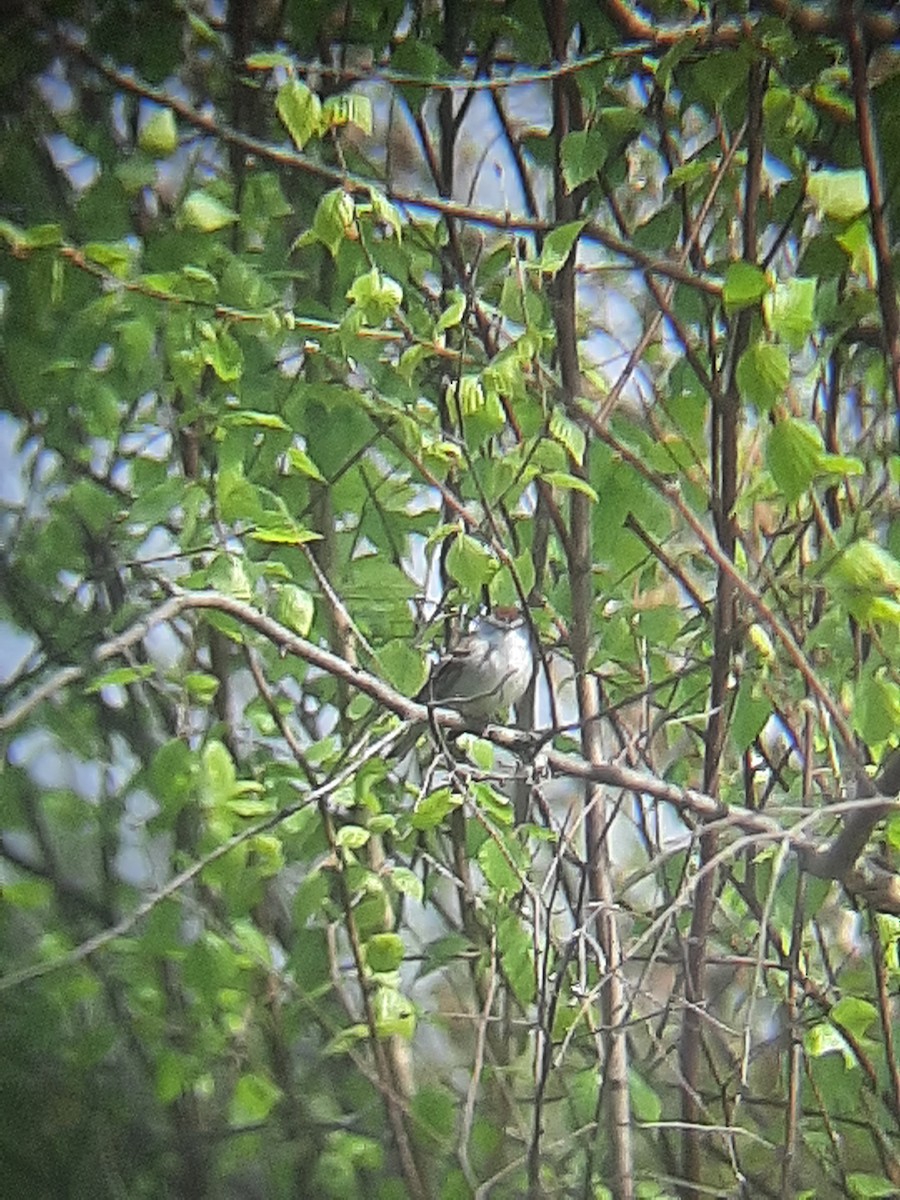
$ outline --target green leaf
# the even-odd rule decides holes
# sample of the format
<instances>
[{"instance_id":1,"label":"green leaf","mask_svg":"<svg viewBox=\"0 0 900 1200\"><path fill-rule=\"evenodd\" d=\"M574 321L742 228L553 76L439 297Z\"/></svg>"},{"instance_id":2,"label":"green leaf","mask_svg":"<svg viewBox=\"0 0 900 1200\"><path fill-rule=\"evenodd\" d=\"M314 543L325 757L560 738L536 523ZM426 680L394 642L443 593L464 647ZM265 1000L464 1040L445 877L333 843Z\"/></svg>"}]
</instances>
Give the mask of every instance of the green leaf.
<instances>
[{"instance_id":1,"label":"green leaf","mask_svg":"<svg viewBox=\"0 0 900 1200\"><path fill-rule=\"evenodd\" d=\"M335 838L337 845L345 849L352 850L358 849L367 844L370 839L370 830L355 824L347 824L340 827Z\"/></svg>"},{"instance_id":2,"label":"green leaf","mask_svg":"<svg viewBox=\"0 0 900 1200\"><path fill-rule=\"evenodd\" d=\"M156 1096L164 1104L170 1104L189 1088L192 1082L194 1068L192 1060L186 1055L173 1050L164 1049L159 1055L156 1062L154 1083Z\"/></svg>"},{"instance_id":3,"label":"green leaf","mask_svg":"<svg viewBox=\"0 0 900 1200\"><path fill-rule=\"evenodd\" d=\"M492 607L513 607L518 605L522 594L528 595L534 587L536 575L534 561L530 550L526 549L512 561L512 565L520 585L519 589L514 585L512 572L505 564L490 582L489 590Z\"/></svg>"},{"instance_id":4,"label":"green leaf","mask_svg":"<svg viewBox=\"0 0 900 1200\"><path fill-rule=\"evenodd\" d=\"M293 69L294 63L292 56L283 53L273 52L261 52L247 56L244 60L244 64L248 70L270 70L281 67L287 70Z\"/></svg>"},{"instance_id":5,"label":"green leaf","mask_svg":"<svg viewBox=\"0 0 900 1200\"><path fill-rule=\"evenodd\" d=\"M900 687L889 676L884 668L865 670L855 687L852 709L852 725L868 746L875 746L890 739L900 728Z\"/></svg>"},{"instance_id":6,"label":"green leaf","mask_svg":"<svg viewBox=\"0 0 900 1200\"><path fill-rule=\"evenodd\" d=\"M421 85L434 82L443 76L452 74L449 65L433 44L423 38L406 37L397 44L392 53L392 67L395 73L406 77L411 81L400 83L400 89L407 102L414 111L418 109L427 94L426 88Z\"/></svg>"},{"instance_id":7,"label":"green leaf","mask_svg":"<svg viewBox=\"0 0 900 1200\"><path fill-rule=\"evenodd\" d=\"M586 435L582 426L570 418L560 407L555 407L551 413L549 425L550 435L567 449L571 457L579 466L583 465L586 446Z\"/></svg>"},{"instance_id":8,"label":"green leaf","mask_svg":"<svg viewBox=\"0 0 900 1200\"><path fill-rule=\"evenodd\" d=\"M770 329L793 349L800 349L816 327L815 308L817 281L813 279L794 278L777 284L775 288L764 297L763 306L765 317Z\"/></svg>"},{"instance_id":9,"label":"green leaf","mask_svg":"<svg viewBox=\"0 0 900 1200\"><path fill-rule=\"evenodd\" d=\"M447 329L457 326L461 321L465 311L467 302L465 295L459 291L454 291L449 298L449 303L437 321L434 332L435 338Z\"/></svg>"},{"instance_id":10,"label":"green leaf","mask_svg":"<svg viewBox=\"0 0 900 1200\"><path fill-rule=\"evenodd\" d=\"M313 236L327 247L333 258L336 256L341 245L355 224L355 206L352 196L342 188L336 188L326 193L321 199L317 207L313 222L312 231Z\"/></svg>"},{"instance_id":11,"label":"green leaf","mask_svg":"<svg viewBox=\"0 0 900 1200\"><path fill-rule=\"evenodd\" d=\"M189 695L201 703L209 705L220 687L220 680L215 676L205 672L187 672L183 680L184 686Z\"/></svg>"},{"instance_id":12,"label":"green leaf","mask_svg":"<svg viewBox=\"0 0 900 1200\"><path fill-rule=\"evenodd\" d=\"M180 806L187 798L191 789L196 768L196 758L184 741L176 738L169 741L158 750L151 765L149 774L153 793L167 811Z\"/></svg>"},{"instance_id":13,"label":"green leaf","mask_svg":"<svg viewBox=\"0 0 900 1200\"><path fill-rule=\"evenodd\" d=\"M362 311L367 322L373 325L378 325L389 316L403 303L403 288L395 280L373 267L369 272L357 278L346 294Z\"/></svg>"},{"instance_id":14,"label":"green leaf","mask_svg":"<svg viewBox=\"0 0 900 1200\"><path fill-rule=\"evenodd\" d=\"M424 897L424 889L421 879L409 868L397 866L390 866L387 876L390 886L397 892L410 897L422 904Z\"/></svg>"},{"instance_id":15,"label":"green leaf","mask_svg":"<svg viewBox=\"0 0 900 1200\"><path fill-rule=\"evenodd\" d=\"M415 694L424 681L424 677L421 657L407 639L393 639L382 647L379 653L379 661L385 680L400 692L409 695Z\"/></svg>"},{"instance_id":16,"label":"green leaf","mask_svg":"<svg viewBox=\"0 0 900 1200\"><path fill-rule=\"evenodd\" d=\"M242 409L224 413L219 422L221 428L229 428L252 427L290 432L290 427L278 414Z\"/></svg>"},{"instance_id":17,"label":"green leaf","mask_svg":"<svg viewBox=\"0 0 900 1200\"><path fill-rule=\"evenodd\" d=\"M871 1198L897 1197L900 1193L900 1188L884 1176L878 1176L861 1172L850 1172L847 1176L847 1180L850 1196L857 1200L871 1200Z\"/></svg>"},{"instance_id":18,"label":"green leaf","mask_svg":"<svg viewBox=\"0 0 900 1200\"><path fill-rule=\"evenodd\" d=\"M855 221L835 237L835 242L849 255L851 268L854 273L863 277L867 284L873 287L876 276L876 262L869 221L863 217Z\"/></svg>"},{"instance_id":19,"label":"green leaf","mask_svg":"<svg viewBox=\"0 0 900 1200\"><path fill-rule=\"evenodd\" d=\"M224 329L216 329L211 337L204 338L201 344L203 361L212 368L218 378L224 382L234 382L241 377L243 370L243 354L239 344L233 336Z\"/></svg>"},{"instance_id":20,"label":"green leaf","mask_svg":"<svg viewBox=\"0 0 900 1200\"><path fill-rule=\"evenodd\" d=\"M483 385L480 377L473 375L464 375L454 382L450 390L450 395L455 402L456 411L464 416L474 415L485 407L486 400Z\"/></svg>"},{"instance_id":21,"label":"green leaf","mask_svg":"<svg viewBox=\"0 0 900 1200\"><path fill-rule=\"evenodd\" d=\"M571 192L581 184L595 177L606 160L608 151L606 140L601 132L596 129L574 131L565 135L562 140L560 148L560 158L566 190Z\"/></svg>"},{"instance_id":22,"label":"green leaf","mask_svg":"<svg viewBox=\"0 0 900 1200\"><path fill-rule=\"evenodd\" d=\"M210 586L239 600L250 601L252 594L252 586L245 565L241 559L233 555L219 555L210 566L208 573L208 581Z\"/></svg>"},{"instance_id":23,"label":"green leaf","mask_svg":"<svg viewBox=\"0 0 900 1200\"><path fill-rule=\"evenodd\" d=\"M599 499L596 490L584 479L566 472L556 471L543 472L541 477L544 482L553 486L583 493L596 503Z\"/></svg>"},{"instance_id":24,"label":"green leaf","mask_svg":"<svg viewBox=\"0 0 900 1200\"><path fill-rule=\"evenodd\" d=\"M866 211L869 205L868 186L864 170L860 168L848 170L825 169L809 174L806 186L807 195L820 214L841 221L848 221Z\"/></svg>"},{"instance_id":25,"label":"green leaf","mask_svg":"<svg viewBox=\"0 0 900 1200\"><path fill-rule=\"evenodd\" d=\"M138 135L138 145L143 152L155 158L165 158L173 154L178 145L177 126L173 112L167 108L157 108L141 125Z\"/></svg>"},{"instance_id":26,"label":"green leaf","mask_svg":"<svg viewBox=\"0 0 900 1200\"><path fill-rule=\"evenodd\" d=\"M294 918L298 926L302 927L310 917L318 915L323 908L330 895L331 885L328 871L320 869L314 869L301 882L294 897L293 908Z\"/></svg>"},{"instance_id":27,"label":"green leaf","mask_svg":"<svg viewBox=\"0 0 900 1200\"><path fill-rule=\"evenodd\" d=\"M3 890L3 898L5 903L17 909L25 911L44 909L52 900L53 893L52 886L46 880L22 880L15 883L4 883Z\"/></svg>"},{"instance_id":28,"label":"green leaf","mask_svg":"<svg viewBox=\"0 0 900 1200\"><path fill-rule=\"evenodd\" d=\"M745 402L751 403L761 412L769 411L784 397L790 378L790 364L786 351L781 347L760 341L747 349L742 355L737 365L736 379L740 393Z\"/></svg>"},{"instance_id":29,"label":"green leaf","mask_svg":"<svg viewBox=\"0 0 900 1200\"><path fill-rule=\"evenodd\" d=\"M196 190L190 193L183 202L179 216L179 225L206 233L217 231L238 220L238 214L207 192Z\"/></svg>"},{"instance_id":30,"label":"green leaf","mask_svg":"<svg viewBox=\"0 0 900 1200\"><path fill-rule=\"evenodd\" d=\"M201 758L201 767L200 784L204 804L214 808L223 805L235 795L237 785L236 770L230 753L222 742L212 739L204 748Z\"/></svg>"},{"instance_id":31,"label":"green leaf","mask_svg":"<svg viewBox=\"0 0 900 1200\"><path fill-rule=\"evenodd\" d=\"M96 262L118 278L124 279L128 277L136 260L137 256L134 246L124 241L117 242L89 242L83 248L84 257L91 261Z\"/></svg>"},{"instance_id":32,"label":"green leaf","mask_svg":"<svg viewBox=\"0 0 900 1200\"><path fill-rule=\"evenodd\" d=\"M494 766L494 745L485 739L465 735L460 740L460 744L465 746L467 756L474 765L485 771L491 771Z\"/></svg>"},{"instance_id":33,"label":"green leaf","mask_svg":"<svg viewBox=\"0 0 900 1200\"><path fill-rule=\"evenodd\" d=\"M726 272L722 295L727 309L736 310L758 304L769 290L769 282L765 273L758 267L749 263L739 261L730 263Z\"/></svg>"},{"instance_id":34,"label":"green leaf","mask_svg":"<svg viewBox=\"0 0 900 1200\"><path fill-rule=\"evenodd\" d=\"M458 1112L458 1104L457 1097L447 1089L436 1085L418 1087L411 1101L411 1111L415 1126L427 1132L429 1136L448 1148L456 1128Z\"/></svg>"},{"instance_id":35,"label":"green leaf","mask_svg":"<svg viewBox=\"0 0 900 1200\"><path fill-rule=\"evenodd\" d=\"M729 729L731 737L739 753L746 751L754 742L761 732L772 713L772 703L766 696L758 693L755 682L750 675L746 673L741 679Z\"/></svg>"},{"instance_id":36,"label":"green leaf","mask_svg":"<svg viewBox=\"0 0 900 1200\"><path fill-rule=\"evenodd\" d=\"M860 997L850 996L844 996L833 1007L830 1014L833 1021L845 1029L855 1037L860 1039L864 1037L870 1025L878 1019L878 1009L873 1003Z\"/></svg>"},{"instance_id":37,"label":"green leaf","mask_svg":"<svg viewBox=\"0 0 900 1200\"><path fill-rule=\"evenodd\" d=\"M305 450L295 447L290 447L286 453L286 459L291 468L319 482L326 483L325 477Z\"/></svg>"},{"instance_id":38,"label":"green leaf","mask_svg":"<svg viewBox=\"0 0 900 1200\"><path fill-rule=\"evenodd\" d=\"M450 787L442 787L434 791L417 801L411 817L411 823L414 829L421 831L430 830L442 824L449 813L460 806L462 801L458 794L451 792Z\"/></svg>"},{"instance_id":39,"label":"green leaf","mask_svg":"<svg viewBox=\"0 0 900 1200\"><path fill-rule=\"evenodd\" d=\"M23 254L31 250L59 246L62 241L62 229L60 225L49 223L37 225L28 229L24 229L6 220L0 220L0 237L17 253Z\"/></svg>"},{"instance_id":40,"label":"green leaf","mask_svg":"<svg viewBox=\"0 0 900 1200\"><path fill-rule=\"evenodd\" d=\"M497 926L497 941L503 972L519 1004L526 1009L534 1000L536 993L536 985L534 961L534 950L530 932L527 926L520 921L517 914L509 912L500 917Z\"/></svg>"},{"instance_id":41,"label":"green leaf","mask_svg":"<svg viewBox=\"0 0 900 1200\"><path fill-rule=\"evenodd\" d=\"M280 86L277 94L275 104L276 111L298 149L302 150L309 138L321 131L322 123L322 105L318 98L307 86L297 79L290 79Z\"/></svg>"},{"instance_id":42,"label":"green leaf","mask_svg":"<svg viewBox=\"0 0 900 1200\"><path fill-rule=\"evenodd\" d=\"M314 541L321 540L322 534L292 526L281 526L270 528L259 528L251 531L250 537L254 540L264 544L281 545L302 545Z\"/></svg>"},{"instance_id":43,"label":"green leaf","mask_svg":"<svg viewBox=\"0 0 900 1200\"><path fill-rule=\"evenodd\" d=\"M874 621L887 621L900 624L900 562L881 546L865 538L853 543L838 556L826 572L826 579L832 589L835 599L841 604L862 624L868 626Z\"/></svg>"},{"instance_id":44,"label":"green leaf","mask_svg":"<svg viewBox=\"0 0 900 1200\"><path fill-rule=\"evenodd\" d=\"M148 678L155 674L156 668L150 664L129 667L123 667L111 670L90 682L85 689L86 694L94 694L100 691L104 686L124 686L134 682Z\"/></svg>"},{"instance_id":45,"label":"green leaf","mask_svg":"<svg viewBox=\"0 0 900 1200\"><path fill-rule=\"evenodd\" d=\"M275 618L281 623L302 637L306 637L310 631L314 616L314 599L305 589L293 584L286 584L278 588Z\"/></svg>"},{"instance_id":46,"label":"green leaf","mask_svg":"<svg viewBox=\"0 0 900 1200\"><path fill-rule=\"evenodd\" d=\"M376 973L385 973L398 970L403 961L405 951L402 938L395 933L378 933L369 938L364 945L366 963L370 970Z\"/></svg>"},{"instance_id":47,"label":"green leaf","mask_svg":"<svg viewBox=\"0 0 900 1200\"><path fill-rule=\"evenodd\" d=\"M547 234L542 247L541 254L534 267L542 273L553 276L561 269L568 259L576 242L586 223L585 221L575 221L557 227ZM573 137L578 135L572 134L568 137Z\"/></svg>"},{"instance_id":48,"label":"green leaf","mask_svg":"<svg viewBox=\"0 0 900 1200\"><path fill-rule=\"evenodd\" d=\"M816 475L824 449L820 431L813 423L791 418L780 420L769 434L766 449L766 459L768 467L776 484L788 503L793 503L808 489Z\"/></svg>"},{"instance_id":49,"label":"green leaf","mask_svg":"<svg viewBox=\"0 0 900 1200\"><path fill-rule=\"evenodd\" d=\"M660 1121L662 1114L662 1103L659 1096L635 1070L629 1070L629 1094L635 1117L640 1121L653 1123Z\"/></svg>"},{"instance_id":50,"label":"green leaf","mask_svg":"<svg viewBox=\"0 0 900 1200\"><path fill-rule=\"evenodd\" d=\"M229 1121L232 1126L254 1125L265 1120L281 1097L281 1090L265 1076L254 1072L250 1072L241 1076L237 1083L229 1105Z\"/></svg>"},{"instance_id":51,"label":"green leaf","mask_svg":"<svg viewBox=\"0 0 900 1200\"><path fill-rule=\"evenodd\" d=\"M482 587L487 585L499 568L499 563L493 553L468 534L459 534L454 540L447 555L446 568L449 575L458 582L467 593L473 596L477 595Z\"/></svg>"},{"instance_id":52,"label":"green leaf","mask_svg":"<svg viewBox=\"0 0 900 1200\"><path fill-rule=\"evenodd\" d=\"M321 124L327 128L338 127L353 124L369 137L372 133L373 127L372 105L369 97L361 93L346 93L329 97L321 107Z\"/></svg>"},{"instance_id":53,"label":"green leaf","mask_svg":"<svg viewBox=\"0 0 900 1200\"><path fill-rule=\"evenodd\" d=\"M487 838L482 844L478 852L478 863L492 889L507 897L514 895L522 888L522 879L507 847L499 844L494 838Z\"/></svg>"},{"instance_id":54,"label":"green leaf","mask_svg":"<svg viewBox=\"0 0 900 1200\"><path fill-rule=\"evenodd\" d=\"M374 187L369 187L369 194L371 210L373 217L391 230L399 242L402 236L402 221L399 209L391 202L383 192Z\"/></svg>"},{"instance_id":55,"label":"green leaf","mask_svg":"<svg viewBox=\"0 0 900 1200\"><path fill-rule=\"evenodd\" d=\"M250 797L240 797L227 802L227 807L230 812L243 819L255 820L268 815L274 811L274 801Z\"/></svg>"},{"instance_id":56,"label":"green leaf","mask_svg":"<svg viewBox=\"0 0 900 1200\"><path fill-rule=\"evenodd\" d=\"M399 1037L410 1040L415 1032L416 1022L415 1008L410 1000L395 988L383 986L376 993L374 1004L376 1030L380 1038Z\"/></svg>"}]
</instances>

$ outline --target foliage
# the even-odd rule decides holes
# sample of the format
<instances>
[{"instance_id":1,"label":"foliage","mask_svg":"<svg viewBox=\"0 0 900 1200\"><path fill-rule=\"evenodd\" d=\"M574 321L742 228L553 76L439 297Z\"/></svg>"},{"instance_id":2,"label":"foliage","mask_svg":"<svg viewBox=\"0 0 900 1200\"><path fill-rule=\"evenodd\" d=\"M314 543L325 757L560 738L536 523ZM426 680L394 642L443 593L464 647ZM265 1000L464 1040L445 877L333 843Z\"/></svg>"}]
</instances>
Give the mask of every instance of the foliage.
<instances>
[{"instance_id":1,"label":"foliage","mask_svg":"<svg viewBox=\"0 0 900 1200\"><path fill-rule=\"evenodd\" d=\"M900 77L895 14L865 6L704 5L598 5L569 0L228 4L65 4L49 0L9 20L3 39L0 217L2 440L1 949L0 1150L10 1196L441 1196L885 1196L900 1190L898 815L867 782L895 796L900 663L900 327L892 234L900 219ZM466 732L451 713L436 717L414 764L398 765L395 746L435 649L481 605L525 604L540 651L534 689L511 726Z\"/></svg>"}]
</instances>

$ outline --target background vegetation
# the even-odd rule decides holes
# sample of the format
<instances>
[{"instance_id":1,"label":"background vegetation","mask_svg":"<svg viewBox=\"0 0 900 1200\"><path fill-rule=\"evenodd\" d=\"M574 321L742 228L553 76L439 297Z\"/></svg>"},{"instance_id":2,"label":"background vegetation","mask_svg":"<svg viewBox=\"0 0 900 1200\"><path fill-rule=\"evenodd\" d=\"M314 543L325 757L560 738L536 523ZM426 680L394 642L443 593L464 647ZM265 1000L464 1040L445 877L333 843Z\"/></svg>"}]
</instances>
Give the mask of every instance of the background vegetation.
<instances>
[{"instance_id":1,"label":"background vegetation","mask_svg":"<svg viewBox=\"0 0 900 1200\"><path fill-rule=\"evenodd\" d=\"M900 210L900 61L891 6L537 0L48 2L6 8L0 56L0 375L2 456L0 880L0 1159L6 1195L38 1197L436 1197L889 1196L900 1192L898 811L900 664L900 337L894 237ZM408 767L391 758L435 648L483 603L525 603L541 650L535 684L511 726L456 738L460 720L445 713Z\"/></svg>"}]
</instances>

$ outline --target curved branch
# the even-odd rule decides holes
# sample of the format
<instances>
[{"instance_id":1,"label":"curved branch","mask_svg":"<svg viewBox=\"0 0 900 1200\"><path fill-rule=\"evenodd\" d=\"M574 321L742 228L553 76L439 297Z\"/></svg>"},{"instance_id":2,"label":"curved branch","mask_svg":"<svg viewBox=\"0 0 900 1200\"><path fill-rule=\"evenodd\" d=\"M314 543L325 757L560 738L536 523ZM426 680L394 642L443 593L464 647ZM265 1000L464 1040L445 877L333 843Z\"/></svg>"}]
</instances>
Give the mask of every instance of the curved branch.
<instances>
[{"instance_id":1,"label":"curved branch","mask_svg":"<svg viewBox=\"0 0 900 1200\"><path fill-rule=\"evenodd\" d=\"M162 89L145 84L105 62L68 37L60 34L59 39L66 49L84 60L118 88L168 109L192 127L260 159L316 176L325 182L350 192L368 195L373 187L381 189L392 201L407 208L417 208L500 231L547 234L557 227L555 222L536 218L517 218L509 214L397 189L384 180L374 180L317 162L299 152L276 146L231 128ZM657 260L609 232L595 222L587 222L580 237L597 243L641 269L680 282L716 297L721 294L722 286L718 280L704 278L676 263Z\"/></svg>"}]
</instances>

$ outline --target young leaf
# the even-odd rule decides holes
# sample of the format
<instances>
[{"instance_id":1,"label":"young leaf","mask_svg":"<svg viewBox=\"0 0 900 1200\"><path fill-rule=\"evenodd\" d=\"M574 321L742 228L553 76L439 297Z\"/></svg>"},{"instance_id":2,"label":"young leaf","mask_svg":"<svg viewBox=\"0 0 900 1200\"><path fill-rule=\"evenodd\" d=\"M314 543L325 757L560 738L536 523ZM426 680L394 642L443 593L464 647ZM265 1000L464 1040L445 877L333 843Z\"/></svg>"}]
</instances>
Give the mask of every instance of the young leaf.
<instances>
[{"instance_id":1,"label":"young leaf","mask_svg":"<svg viewBox=\"0 0 900 1200\"><path fill-rule=\"evenodd\" d=\"M807 195L821 215L841 221L848 221L866 211L869 204L868 187L864 170L860 168L848 170L825 169L810 173L806 187Z\"/></svg>"},{"instance_id":2,"label":"young leaf","mask_svg":"<svg viewBox=\"0 0 900 1200\"><path fill-rule=\"evenodd\" d=\"M769 434L766 450L766 461L773 478L788 503L793 503L808 489L816 475L824 449L821 434L813 423L789 418L778 422Z\"/></svg>"},{"instance_id":3,"label":"young leaf","mask_svg":"<svg viewBox=\"0 0 900 1200\"><path fill-rule=\"evenodd\" d=\"M345 93L341 95L329 97L321 107L321 124L327 128L338 127L353 124L368 136L372 134L373 126L372 105L369 97L360 93Z\"/></svg>"},{"instance_id":4,"label":"young leaf","mask_svg":"<svg viewBox=\"0 0 900 1200\"><path fill-rule=\"evenodd\" d=\"M214 232L238 220L238 214L207 192L196 190L190 193L183 202L179 216L179 223L184 227L194 229L204 233Z\"/></svg>"},{"instance_id":5,"label":"young leaf","mask_svg":"<svg viewBox=\"0 0 900 1200\"><path fill-rule=\"evenodd\" d=\"M308 140L314 135L320 132L322 121L322 106L318 98L307 86L297 79L290 79L278 89L275 105L278 115L287 129L297 148L302 150Z\"/></svg>"},{"instance_id":6,"label":"young leaf","mask_svg":"<svg viewBox=\"0 0 900 1200\"><path fill-rule=\"evenodd\" d=\"M742 398L753 405L761 412L768 411L783 398L790 379L790 363L786 352L782 347L758 341L742 354L736 369L736 379Z\"/></svg>"},{"instance_id":7,"label":"young leaf","mask_svg":"<svg viewBox=\"0 0 900 1200\"><path fill-rule=\"evenodd\" d=\"M138 135L138 145L143 152L155 158L169 157L177 147L177 127L173 112L167 108L157 108L141 125Z\"/></svg>"},{"instance_id":8,"label":"young leaf","mask_svg":"<svg viewBox=\"0 0 900 1200\"><path fill-rule=\"evenodd\" d=\"M306 637L309 633L314 615L314 601L310 593L294 584L287 584L279 587L276 609L276 619L302 637Z\"/></svg>"},{"instance_id":9,"label":"young leaf","mask_svg":"<svg viewBox=\"0 0 900 1200\"><path fill-rule=\"evenodd\" d=\"M731 263L727 270L722 294L725 305L730 310L736 310L758 304L769 290L769 282L764 272L758 267L752 264L740 261Z\"/></svg>"},{"instance_id":10,"label":"young leaf","mask_svg":"<svg viewBox=\"0 0 900 1200\"><path fill-rule=\"evenodd\" d=\"M545 238L540 257L535 265L536 269L547 275L555 276L569 258L570 253L586 223L585 221L574 221L555 228ZM568 137L576 137L575 133Z\"/></svg>"},{"instance_id":11,"label":"young leaf","mask_svg":"<svg viewBox=\"0 0 900 1200\"><path fill-rule=\"evenodd\" d=\"M598 129L588 129L575 131L564 135L560 148L560 159L566 188L570 193L581 184L595 177L605 161L608 151L605 138Z\"/></svg>"},{"instance_id":12,"label":"young leaf","mask_svg":"<svg viewBox=\"0 0 900 1200\"><path fill-rule=\"evenodd\" d=\"M500 566L498 561L490 551L468 534L460 534L455 538L447 556L446 565L448 573L470 594L474 595L478 593L481 587L487 585Z\"/></svg>"}]
</instances>

